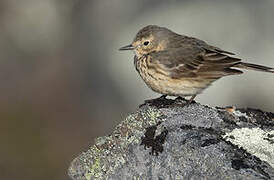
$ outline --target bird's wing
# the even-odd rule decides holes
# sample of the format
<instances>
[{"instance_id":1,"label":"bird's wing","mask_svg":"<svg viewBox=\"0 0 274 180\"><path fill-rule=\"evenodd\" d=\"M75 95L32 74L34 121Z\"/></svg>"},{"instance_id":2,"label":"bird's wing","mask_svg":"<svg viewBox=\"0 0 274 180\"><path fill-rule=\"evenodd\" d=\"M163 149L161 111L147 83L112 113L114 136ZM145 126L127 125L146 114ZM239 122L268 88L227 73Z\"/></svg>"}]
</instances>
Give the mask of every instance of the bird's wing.
<instances>
[{"instance_id":1,"label":"bird's wing","mask_svg":"<svg viewBox=\"0 0 274 180\"><path fill-rule=\"evenodd\" d=\"M221 49L217 47L208 45L205 43L203 46L204 49L210 52L221 53L222 54L235 55L234 53L227 51Z\"/></svg>"},{"instance_id":2,"label":"bird's wing","mask_svg":"<svg viewBox=\"0 0 274 180\"><path fill-rule=\"evenodd\" d=\"M240 59L229 56L223 53L227 51L219 52L215 49L211 49L211 47L203 48L205 47L194 46L188 45L190 46L184 46L179 48L175 48L157 52L153 52L148 55L152 57L151 58L152 64L154 64L161 68L165 71L169 72L169 75L173 78L196 78L200 77L205 78L211 78L216 79L227 75L238 74L242 73L241 71L229 68L241 61Z\"/></svg>"}]
</instances>

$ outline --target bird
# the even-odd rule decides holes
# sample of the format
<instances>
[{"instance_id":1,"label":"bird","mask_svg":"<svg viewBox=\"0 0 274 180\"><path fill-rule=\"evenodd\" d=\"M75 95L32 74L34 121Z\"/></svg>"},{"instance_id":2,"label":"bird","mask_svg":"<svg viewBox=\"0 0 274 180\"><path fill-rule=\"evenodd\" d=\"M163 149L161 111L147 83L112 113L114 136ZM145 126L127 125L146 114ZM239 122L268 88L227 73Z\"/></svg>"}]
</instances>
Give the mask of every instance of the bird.
<instances>
[{"instance_id":1,"label":"bird","mask_svg":"<svg viewBox=\"0 0 274 180\"><path fill-rule=\"evenodd\" d=\"M200 94L215 81L225 76L242 74L244 70L251 70L274 73L274 68L261 65L244 62L242 62L240 58L234 57L234 53L227 51L209 44L204 41L197 38L179 34L172 31L167 28L154 25L148 25L139 30L131 44L120 48L121 51L128 50L133 50L135 55L134 58L134 64L135 68L148 87L157 93L162 94L161 98L166 98L166 96L175 96L181 98L190 97L186 104L190 104L198 94Z\"/></svg>"}]
</instances>

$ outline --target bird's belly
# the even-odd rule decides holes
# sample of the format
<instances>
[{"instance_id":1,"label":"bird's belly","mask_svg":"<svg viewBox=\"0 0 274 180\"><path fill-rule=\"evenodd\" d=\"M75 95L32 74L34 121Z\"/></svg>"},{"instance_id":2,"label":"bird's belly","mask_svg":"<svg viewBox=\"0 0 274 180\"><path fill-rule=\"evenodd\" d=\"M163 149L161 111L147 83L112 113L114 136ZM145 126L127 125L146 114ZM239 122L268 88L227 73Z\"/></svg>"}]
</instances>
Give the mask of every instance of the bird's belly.
<instances>
[{"instance_id":1,"label":"bird's belly","mask_svg":"<svg viewBox=\"0 0 274 180\"><path fill-rule=\"evenodd\" d=\"M182 78L178 79L172 78L169 74L169 72L167 72L160 68L152 64L149 58L144 57L144 58L139 59L135 58L135 66L140 75L147 85L149 87L154 91L159 93L162 94L173 96L190 96L195 95L200 93L211 84L213 80L208 79L192 78Z\"/></svg>"},{"instance_id":2,"label":"bird's belly","mask_svg":"<svg viewBox=\"0 0 274 180\"><path fill-rule=\"evenodd\" d=\"M164 94L172 96L190 96L194 95L199 94L207 87L211 84L211 81L207 80L193 79L188 78L182 79L174 79L170 77L167 75L160 74L156 72L153 70L148 70L148 69L145 71L139 71L140 75L147 85L149 87L154 91L160 93L160 94Z\"/></svg>"}]
</instances>

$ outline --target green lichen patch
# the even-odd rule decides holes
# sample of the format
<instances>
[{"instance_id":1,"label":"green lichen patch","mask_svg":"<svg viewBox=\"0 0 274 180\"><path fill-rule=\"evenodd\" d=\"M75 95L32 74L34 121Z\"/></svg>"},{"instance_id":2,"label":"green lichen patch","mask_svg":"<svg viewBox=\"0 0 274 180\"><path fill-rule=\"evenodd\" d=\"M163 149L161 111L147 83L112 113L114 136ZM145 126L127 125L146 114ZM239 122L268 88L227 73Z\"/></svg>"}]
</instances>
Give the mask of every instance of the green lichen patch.
<instances>
[{"instance_id":1,"label":"green lichen patch","mask_svg":"<svg viewBox=\"0 0 274 180\"><path fill-rule=\"evenodd\" d=\"M155 108L148 106L144 106L136 113L130 115L116 127L112 135L96 138L95 143L87 152L83 153L73 161L69 169L69 175L75 179L83 180L96 179L104 179L107 175L111 174L118 168L122 167L127 161L127 157L124 157L125 153L128 149L128 145L141 144L141 138L144 134L147 127L155 125L160 122L164 121L164 117L160 111Z\"/></svg>"}]
</instances>

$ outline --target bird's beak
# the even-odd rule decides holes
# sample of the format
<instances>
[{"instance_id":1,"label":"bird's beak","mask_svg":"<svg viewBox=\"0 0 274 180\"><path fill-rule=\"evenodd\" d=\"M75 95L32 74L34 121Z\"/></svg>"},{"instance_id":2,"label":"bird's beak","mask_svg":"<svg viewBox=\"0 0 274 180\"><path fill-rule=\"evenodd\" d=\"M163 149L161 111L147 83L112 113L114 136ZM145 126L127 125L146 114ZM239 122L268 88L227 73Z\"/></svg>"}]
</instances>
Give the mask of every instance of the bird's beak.
<instances>
[{"instance_id":1,"label":"bird's beak","mask_svg":"<svg viewBox=\"0 0 274 180\"><path fill-rule=\"evenodd\" d=\"M133 50L134 49L134 45L133 47L131 44L120 48L119 50L121 51L122 50Z\"/></svg>"}]
</instances>

